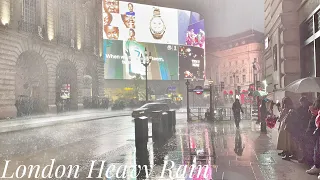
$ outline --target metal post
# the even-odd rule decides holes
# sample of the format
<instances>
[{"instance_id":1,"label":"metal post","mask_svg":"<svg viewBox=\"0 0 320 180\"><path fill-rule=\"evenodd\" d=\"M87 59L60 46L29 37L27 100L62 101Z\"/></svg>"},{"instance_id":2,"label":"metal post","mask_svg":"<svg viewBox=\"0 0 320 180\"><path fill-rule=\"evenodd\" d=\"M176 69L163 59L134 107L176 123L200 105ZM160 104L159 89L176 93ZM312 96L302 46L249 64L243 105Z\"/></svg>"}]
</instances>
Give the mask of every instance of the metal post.
<instances>
[{"instance_id":1,"label":"metal post","mask_svg":"<svg viewBox=\"0 0 320 180\"><path fill-rule=\"evenodd\" d=\"M191 120L190 119L190 115L189 100L189 87L190 83L188 79L186 83L187 91L187 121Z\"/></svg>"},{"instance_id":2,"label":"metal post","mask_svg":"<svg viewBox=\"0 0 320 180\"><path fill-rule=\"evenodd\" d=\"M213 112L212 112L213 110L212 106L213 100L212 95L213 97L212 88L212 84L210 84L210 120L213 120Z\"/></svg>"},{"instance_id":3,"label":"metal post","mask_svg":"<svg viewBox=\"0 0 320 180\"><path fill-rule=\"evenodd\" d=\"M234 97L235 95L234 99L236 100L236 84L235 77L235 73L233 73L234 87Z\"/></svg>"},{"instance_id":4,"label":"metal post","mask_svg":"<svg viewBox=\"0 0 320 180\"><path fill-rule=\"evenodd\" d=\"M148 75L147 72L148 74L147 69L148 65L146 64L144 64L145 68L146 78L146 103L148 103Z\"/></svg>"}]
</instances>

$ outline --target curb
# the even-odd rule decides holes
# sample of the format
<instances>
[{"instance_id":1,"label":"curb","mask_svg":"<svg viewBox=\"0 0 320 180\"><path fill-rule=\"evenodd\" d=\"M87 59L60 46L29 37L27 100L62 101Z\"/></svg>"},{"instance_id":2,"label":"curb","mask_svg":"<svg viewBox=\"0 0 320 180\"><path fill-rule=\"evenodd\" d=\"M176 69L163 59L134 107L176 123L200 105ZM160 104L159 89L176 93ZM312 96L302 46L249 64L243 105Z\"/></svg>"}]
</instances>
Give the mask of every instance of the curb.
<instances>
[{"instance_id":1,"label":"curb","mask_svg":"<svg viewBox=\"0 0 320 180\"><path fill-rule=\"evenodd\" d=\"M33 124L26 124L18 125L10 127L0 127L0 133L4 133L21 131L26 130L33 129L41 127L46 127L56 125L68 124L72 123L81 122L91 121L103 119L108 119L118 117L132 116L129 113L127 114L114 115L106 116L100 116L92 118L80 119L73 119L58 121L44 122Z\"/></svg>"}]
</instances>

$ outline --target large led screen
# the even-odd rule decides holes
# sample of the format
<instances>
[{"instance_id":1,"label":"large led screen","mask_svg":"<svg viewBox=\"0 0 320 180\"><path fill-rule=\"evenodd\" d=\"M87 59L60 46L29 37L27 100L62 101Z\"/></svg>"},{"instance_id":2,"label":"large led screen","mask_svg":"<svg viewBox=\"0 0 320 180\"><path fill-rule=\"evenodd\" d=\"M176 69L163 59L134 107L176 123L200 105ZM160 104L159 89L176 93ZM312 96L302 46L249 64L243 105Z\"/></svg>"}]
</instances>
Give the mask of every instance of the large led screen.
<instances>
[{"instance_id":1,"label":"large led screen","mask_svg":"<svg viewBox=\"0 0 320 180\"><path fill-rule=\"evenodd\" d=\"M148 69L148 79L153 80L172 80L187 79L191 77L186 77L180 72L187 67L185 59L179 59L179 50L181 46L196 49L201 48L200 52L195 53L204 53L205 43L204 21L200 19L200 15L198 13L182 10L140 4L114 0L103 0L102 6L103 12L103 48L105 79L132 79L139 73L144 79L146 75L145 68L141 63L141 59L147 59L144 52L146 47L147 53L151 52L152 61ZM199 76L196 72L191 72L195 68L187 68L193 76L201 79L203 78L202 71ZM202 59L200 68L204 69L204 59Z\"/></svg>"},{"instance_id":2,"label":"large led screen","mask_svg":"<svg viewBox=\"0 0 320 180\"><path fill-rule=\"evenodd\" d=\"M178 70L179 66L178 55L178 46L176 45L159 44L149 43L140 43L136 41L105 40L104 41L104 46L105 72L104 79L132 79L139 75L145 80L146 75L146 71L145 67L142 63L148 62L151 58L151 62L147 69L148 75L148 79L153 80L178 80ZM145 49L147 49L147 58L145 55ZM151 53L151 56L148 55Z\"/></svg>"},{"instance_id":3,"label":"large led screen","mask_svg":"<svg viewBox=\"0 0 320 180\"><path fill-rule=\"evenodd\" d=\"M203 79L205 78L204 69L204 49L196 47L186 46L180 46L179 49L179 64L180 66L179 71L180 75L180 79Z\"/></svg>"},{"instance_id":4,"label":"large led screen","mask_svg":"<svg viewBox=\"0 0 320 180\"><path fill-rule=\"evenodd\" d=\"M201 41L204 41L204 23L199 23L200 19L200 15L198 13L182 10L140 4L115 0L103 0L103 38L111 40L134 40L140 42L183 45L193 45L186 41L193 36L194 39L201 35ZM195 25L194 34L191 34L191 29L188 27L193 25Z\"/></svg>"}]
</instances>

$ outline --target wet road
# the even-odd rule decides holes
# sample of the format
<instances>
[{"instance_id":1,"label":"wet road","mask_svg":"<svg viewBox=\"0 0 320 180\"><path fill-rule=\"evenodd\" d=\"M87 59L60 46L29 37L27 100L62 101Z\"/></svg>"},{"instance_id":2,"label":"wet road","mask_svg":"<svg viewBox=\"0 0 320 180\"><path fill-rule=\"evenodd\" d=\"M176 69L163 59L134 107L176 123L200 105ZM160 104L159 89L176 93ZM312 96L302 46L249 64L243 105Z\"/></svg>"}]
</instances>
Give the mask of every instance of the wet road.
<instances>
[{"instance_id":1,"label":"wet road","mask_svg":"<svg viewBox=\"0 0 320 180\"><path fill-rule=\"evenodd\" d=\"M6 176L11 176L20 165L40 165L42 171L45 166L54 162L53 175L58 165L79 165L79 179L86 179L90 173L91 165L90 161L95 160L92 177L98 177L100 167L103 167L103 174L113 164L117 169L123 165L134 167L138 164L146 164L154 168L150 173L153 179L170 179L169 175L160 177L165 163L174 163L173 176L179 170L177 165L188 165L194 164L210 165L208 172L210 179L239 180L272 179L277 180L302 178L307 180L316 179L316 177L306 175L301 165L293 162L284 162L276 156L274 141L274 135L271 131L268 135L260 135L259 128L249 121L243 121L240 130L235 129L234 124L230 122L217 123L213 125L205 123L186 123L184 114L177 114L177 133L163 146L152 143L150 139L146 147L136 151L134 139L134 124L131 117L120 117L53 126L0 134L0 175L2 175L6 160L10 160ZM33 174L27 178L29 169L22 179L35 179ZM132 172L137 173L135 168L127 168L127 175ZM109 172L110 176L116 174L115 170ZM138 179L126 177L117 179ZM104 166L101 166L101 161L105 161ZM20 174L24 171L20 170Z\"/></svg>"}]
</instances>

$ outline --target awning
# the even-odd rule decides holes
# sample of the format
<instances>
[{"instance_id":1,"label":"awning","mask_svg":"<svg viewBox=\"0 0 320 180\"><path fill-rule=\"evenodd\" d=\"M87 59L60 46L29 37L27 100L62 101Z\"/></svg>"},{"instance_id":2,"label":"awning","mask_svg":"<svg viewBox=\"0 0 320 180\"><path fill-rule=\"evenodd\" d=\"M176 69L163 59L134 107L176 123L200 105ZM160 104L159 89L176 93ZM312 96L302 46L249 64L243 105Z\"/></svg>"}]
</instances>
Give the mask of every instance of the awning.
<instances>
[{"instance_id":1,"label":"awning","mask_svg":"<svg viewBox=\"0 0 320 180\"><path fill-rule=\"evenodd\" d=\"M226 95L229 93L226 91L224 91L223 94Z\"/></svg>"},{"instance_id":2,"label":"awning","mask_svg":"<svg viewBox=\"0 0 320 180\"><path fill-rule=\"evenodd\" d=\"M230 95L233 95L233 91L231 89L229 92Z\"/></svg>"}]
</instances>

